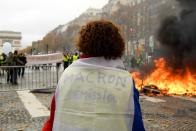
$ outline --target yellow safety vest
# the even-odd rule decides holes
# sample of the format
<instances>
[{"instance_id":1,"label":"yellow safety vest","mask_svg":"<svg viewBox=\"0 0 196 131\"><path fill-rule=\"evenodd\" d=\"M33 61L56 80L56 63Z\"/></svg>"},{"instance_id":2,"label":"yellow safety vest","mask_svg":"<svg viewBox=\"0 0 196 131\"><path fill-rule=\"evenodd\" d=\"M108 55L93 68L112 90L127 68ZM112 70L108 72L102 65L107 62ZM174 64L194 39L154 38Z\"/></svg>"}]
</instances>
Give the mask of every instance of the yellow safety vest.
<instances>
[{"instance_id":1,"label":"yellow safety vest","mask_svg":"<svg viewBox=\"0 0 196 131\"><path fill-rule=\"evenodd\" d=\"M72 56L73 60L74 61L78 59L78 56L76 55L74 55Z\"/></svg>"},{"instance_id":2,"label":"yellow safety vest","mask_svg":"<svg viewBox=\"0 0 196 131\"><path fill-rule=\"evenodd\" d=\"M66 56L64 56L63 60L64 62L68 62L68 57Z\"/></svg>"},{"instance_id":3,"label":"yellow safety vest","mask_svg":"<svg viewBox=\"0 0 196 131\"><path fill-rule=\"evenodd\" d=\"M130 131L134 116L133 87L132 88L133 82L129 73L123 70L106 69L98 67L92 66L80 67L82 66L71 66L66 69L63 74L59 82L58 86L56 90L55 99L56 103L55 112L55 116L53 126L53 131Z\"/></svg>"},{"instance_id":4,"label":"yellow safety vest","mask_svg":"<svg viewBox=\"0 0 196 131\"><path fill-rule=\"evenodd\" d=\"M0 55L0 64L3 64L4 63L3 60L4 59L2 55Z\"/></svg>"}]
</instances>

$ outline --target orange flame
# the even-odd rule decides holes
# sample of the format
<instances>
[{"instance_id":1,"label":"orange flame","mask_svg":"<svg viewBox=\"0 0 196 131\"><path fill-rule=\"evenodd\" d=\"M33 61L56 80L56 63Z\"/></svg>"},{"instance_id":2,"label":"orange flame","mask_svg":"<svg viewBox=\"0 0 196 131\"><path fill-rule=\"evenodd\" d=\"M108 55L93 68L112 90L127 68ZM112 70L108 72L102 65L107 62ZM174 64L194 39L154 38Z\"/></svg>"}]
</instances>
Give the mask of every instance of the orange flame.
<instances>
[{"instance_id":1,"label":"orange flame","mask_svg":"<svg viewBox=\"0 0 196 131\"><path fill-rule=\"evenodd\" d=\"M136 85L139 90L143 88L141 87L144 85L155 85L157 86L159 90L163 91L168 95L185 95L196 96L196 73L191 72L189 68L186 68L185 71L183 71L181 70L174 73L172 70L172 68L166 66L166 62L164 58L159 58L159 59L154 61L155 65L155 68L151 74L142 80L139 72L136 72L132 73L132 75L135 81Z\"/></svg>"}]
</instances>

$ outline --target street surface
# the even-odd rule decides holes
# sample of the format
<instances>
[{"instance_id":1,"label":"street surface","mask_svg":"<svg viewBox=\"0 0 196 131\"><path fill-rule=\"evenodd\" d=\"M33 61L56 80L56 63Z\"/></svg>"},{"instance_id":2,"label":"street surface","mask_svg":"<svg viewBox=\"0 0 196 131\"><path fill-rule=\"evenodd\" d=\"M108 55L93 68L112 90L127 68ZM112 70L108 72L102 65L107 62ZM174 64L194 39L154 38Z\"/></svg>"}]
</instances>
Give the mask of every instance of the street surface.
<instances>
[{"instance_id":1,"label":"street surface","mask_svg":"<svg viewBox=\"0 0 196 131\"><path fill-rule=\"evenodd\" d=\"M48 113L50 105L51 98L53 95L53 93L48 94L34 93L28 93L28 90L24 91L14 91L0 92L0 131L40 131L43 125L44 121L46 121L48 117ZM178 97L169 97L165 96L161 97L156 97L140 96L140 100L145 127L147 131L196 131L196 97L184 97L186 96ZM38 115L33 114L32 110L30 110L34 108L39 108L41 109L36 111L38 111ZM38 105L30 104L26 104L33 101L37 101ZM31 97L31 99L27 99L26 97Z\"/></svg>"}]
</instances>

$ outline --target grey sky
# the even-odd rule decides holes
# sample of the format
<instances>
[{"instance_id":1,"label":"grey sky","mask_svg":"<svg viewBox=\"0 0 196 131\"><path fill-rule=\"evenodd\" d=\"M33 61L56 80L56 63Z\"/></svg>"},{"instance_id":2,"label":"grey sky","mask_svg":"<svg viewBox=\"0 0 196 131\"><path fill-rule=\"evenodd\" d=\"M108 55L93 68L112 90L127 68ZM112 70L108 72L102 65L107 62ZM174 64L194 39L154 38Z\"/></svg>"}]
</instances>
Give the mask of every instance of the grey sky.
<instances>
[{"instance_id":1,"label":"grey sky","mask_svg":"<svg viewBox=\"0 0 196 131\"><path fill-rule=\"evenodd\" d=\"M105 5L108 1L109 0L0 0L0 30L21 31L23 36L22 43L23 47L27 45L31 44L32 41L40 39L47 33L51 30L52 30L56 27L61 24L65 24L79 15L90 7L99 8L100 8Z\"/></svg>"}]
</instances>

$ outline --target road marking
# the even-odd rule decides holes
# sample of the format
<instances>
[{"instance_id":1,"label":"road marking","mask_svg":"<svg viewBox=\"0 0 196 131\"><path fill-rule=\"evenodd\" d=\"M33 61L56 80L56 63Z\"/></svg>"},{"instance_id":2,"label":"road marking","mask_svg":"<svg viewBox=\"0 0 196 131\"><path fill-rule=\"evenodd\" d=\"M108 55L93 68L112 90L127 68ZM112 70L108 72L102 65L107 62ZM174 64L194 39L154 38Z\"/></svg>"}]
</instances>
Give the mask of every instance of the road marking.
<instances>
[{"instance_id":1,"label":"road marking","mask_svg":"<svg viewBox=\"0 0 196 131\"><path fill-rule=\"evenodd\" d=\"M28 111L31 116L31 117L35 118L33 117L49 116L50 112L49 111L36 97L36 96L29 92L29 90L24 90L26 91L17 91L17 93L19 97L23 103L25 107Z\"/></svg>"},{"instance_id":2,"label":"road marking","mask_svg":"<svg viewBox=\"0 0 196 131\"><path fill-rule=\"evenodd\" d=\"M160 99L152 97L146 96L140 96L140 98L141 98L154 103L165 102L167 101Z\"/></svg>"},{"instance_id":3,"label":"road marking","mask_svg":"<svg viewBox=\"0 0 196 131\"><path fill-rule=\"evenodd\" d=\"M173 96L173 97L181 99L190 101L195 102L196 102L196 98L189 97L181 96Z\"/></svg>"}]
</instances>

